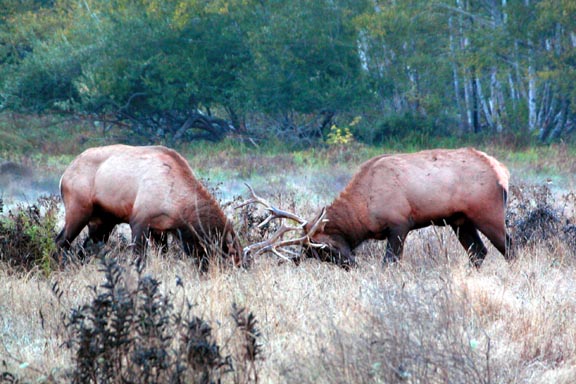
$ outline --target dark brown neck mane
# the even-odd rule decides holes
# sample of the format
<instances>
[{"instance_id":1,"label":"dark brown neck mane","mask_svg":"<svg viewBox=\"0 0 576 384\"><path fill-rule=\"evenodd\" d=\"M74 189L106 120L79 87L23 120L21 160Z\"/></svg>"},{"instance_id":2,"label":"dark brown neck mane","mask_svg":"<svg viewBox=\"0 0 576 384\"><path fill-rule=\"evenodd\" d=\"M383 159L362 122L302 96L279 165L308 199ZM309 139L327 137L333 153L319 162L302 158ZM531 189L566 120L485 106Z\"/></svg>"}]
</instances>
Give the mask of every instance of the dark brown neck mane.
<instances>
[{"instance_id":1,"label":"dark brown neck mane","mask_svg":"<svg viewBox=\"0 0 576 384\"><path fill-rule=\"evenodd\" d=\"M348 195L345 190L327 209L326 217L328 220L324 229L325 234L333 236L337 236L345 240L352 250L368 237L366 229L360 220L359 214L359 210L355 209L355 205L350 200Z\"/></svg>"}]
</instances>

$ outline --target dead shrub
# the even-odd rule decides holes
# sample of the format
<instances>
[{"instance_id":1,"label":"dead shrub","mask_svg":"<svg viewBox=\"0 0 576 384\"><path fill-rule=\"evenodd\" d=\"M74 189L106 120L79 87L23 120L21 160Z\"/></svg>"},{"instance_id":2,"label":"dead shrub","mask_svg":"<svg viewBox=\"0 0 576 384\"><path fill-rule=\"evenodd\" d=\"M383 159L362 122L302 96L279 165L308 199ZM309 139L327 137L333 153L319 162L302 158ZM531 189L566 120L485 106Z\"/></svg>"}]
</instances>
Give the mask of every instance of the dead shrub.
<instances>
[{"instance_id":1,"label":"dead shrub","mask_svg":"<svg viewBox=\"0 0 576 384\"><path fill-rule=\"evenodd\" d=\"M507 214L507 221L512 230L515 245L522 247L543 243L551 245L553 240L558 240L566 244L568 249L576 250L576 227L572 222L570 208L575 206L576 198L573 192L556 199L547 185L534 186L520 185L511 187L510 207Z\"/></svg>"}]
</instances>

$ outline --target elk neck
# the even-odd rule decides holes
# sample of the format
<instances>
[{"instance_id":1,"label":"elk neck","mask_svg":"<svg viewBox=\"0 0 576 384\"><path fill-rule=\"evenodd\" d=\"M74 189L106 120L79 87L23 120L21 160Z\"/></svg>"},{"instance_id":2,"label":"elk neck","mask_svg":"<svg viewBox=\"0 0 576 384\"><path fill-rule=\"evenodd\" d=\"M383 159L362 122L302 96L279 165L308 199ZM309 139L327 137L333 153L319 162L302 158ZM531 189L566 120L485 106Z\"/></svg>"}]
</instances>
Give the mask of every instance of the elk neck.
<instances>
[{"instance_id":1,"label":"elk neck","mask_svg":"<svg viewBox=\"0 0 576 384\"><path fill-rule=\"evenodd\" d=\"M343 239L347 242L350 249L354 249L363 241L369 237L368 231L366 227L362 222L362 210L357 208L355 202L350 200L348 194L344 192L329 206L327 207L326 216L328 220L324 228L324 233L332 237L339 237Z\"/></svg>"}]
</instances>

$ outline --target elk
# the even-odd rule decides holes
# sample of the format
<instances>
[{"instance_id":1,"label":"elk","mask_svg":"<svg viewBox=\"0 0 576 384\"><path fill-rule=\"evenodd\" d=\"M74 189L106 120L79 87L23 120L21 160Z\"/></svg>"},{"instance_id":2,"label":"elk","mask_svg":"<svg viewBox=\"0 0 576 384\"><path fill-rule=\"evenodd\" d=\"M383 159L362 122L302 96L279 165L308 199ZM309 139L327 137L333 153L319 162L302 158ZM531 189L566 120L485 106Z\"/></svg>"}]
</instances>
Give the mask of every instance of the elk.
<instances>
[{"instance_id":1,"label":"elk","mask_svg":"<svg viewBox=\"0 0 576 384\"><path fill-rule=\"evenodd\" d=\"M65 209L65 226L55 239L58 248L67 250L84 227L88 225L88 237L84 244L91 240L96 243L107 241L116 224L127 223L131 226L133 250L139 255L143 254L147 237L160 242L167 233L175 234L181 241L183 250L188 254L194 253L203 264L208 260L207 245L218 243L223 255L231 257L237 266L241 263L242 249L232 226L214 198L196 178L187 161L174 150L161 146L143 146L112 145L88 149L75 158L62 175L60 182L60 189Z\"/></svg>"},{"instance_id":2,"label":"elk","mask_svg":"<svg viewBox=\"0 0 576 384\"><path fill-rule=\"evenodd\" d=\"M410 231L432 225L450 225L469 256L470 262L479 269L488 251L478 234L483 233L503 256L509 261L513 255L507 248L512 244L505 228L505 211L510 173L506 167L494 158L473 148L462 148L457 150L441 149L428 150L410 154L381 155L373 158L362 164L347 186L329 206L324 208L313 220L307 221L296 215L279 210L250 190L253 197L241 205L256 203L264 205L269 213L266 223L275 218L288 219L297 222L297 226L283 225L270 239L245 248L245 258L270 251L280 255L290 252L289 245L303 245L305 255L331 261L346 267L356 264L353 250L367 239L387 240L386 251L383 262L397 261L401 257L405 239ZM292 231L300 231L301 235L294 239L283 239L283 235Z\"/></svg>"}]
</instances>

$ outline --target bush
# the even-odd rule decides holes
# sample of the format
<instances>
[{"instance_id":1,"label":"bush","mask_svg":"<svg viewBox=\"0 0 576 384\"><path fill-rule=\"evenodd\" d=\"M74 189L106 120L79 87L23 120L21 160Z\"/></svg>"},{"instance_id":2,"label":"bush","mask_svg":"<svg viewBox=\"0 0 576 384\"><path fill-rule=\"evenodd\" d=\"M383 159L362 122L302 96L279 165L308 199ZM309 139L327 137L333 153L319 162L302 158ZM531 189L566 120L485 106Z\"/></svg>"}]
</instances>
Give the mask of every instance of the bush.
<instances>
[{"instance_id":1,"label":"bush","mask_svg":"<svg viewBox=\"0 0 576 384\"><path fill-rule=\"evenodd\" d=\"M564 196L560 199L555 198L547 185L535 186L520 185L511 187L511 201L507 216L508 225L512 227L514 244L521 247L543 243L551 244L554 239L558 239L567 246L567 249L576 250L576 226L572 223L566 208L575 206L576 196L572 193Z\"/></svg>"},{"instance_id":2,"label":"bush","mask_svg":"<svg viewBox=\"0 0 576 384\"><path fill-rule=\"evenodd\" d=\"M57 213L60 199L56 196L45 196L39 198L36 203L28 206L18 205L15 210L10 210L7 215L0 217L0 260L17 269L28 270L39 267L48 275L55 267L55 261L52 257L57 249L54 240L56 235ZM3 203L0 198L0 214L3 209Z\"/></svg>"},{"instance_id":3,"label":"bush","mask_svg":"<svg viewBox=\"0 0 576 384\"><path fill-rule=\"evenodd\" d=\"M180 310L176 310L172 299L159 290L161 283L152 276L142 274L142 270L137 270L137 282L135 287L129 287L127 275L131 272L125 270L115 259L101 256L101 268L106 280L98 287L92 287L93 297L91 302L72 310L65 325L70 333L66 346L73 351L73 362L72 383L183 383L218 383L226 375L234 373L234 382L244 383L258 380L255 363L262 353L257 339L260 335L254 315L245 309L233 305L231 314L236 326L235 332L224 347L217 343L209 322L192 314L193 305L186 299ZM238 341L232 355L223 354L224 349L231 346L233 341Z\"/></svg>"},{"instance_id":4,"label":"bush","mask_svg":"<svg viewBox=\"0 0 576 384\"><path fill-rule=\"evenodd\" d=\"M434 119L430 117L408 112L403 114L397 114L386 116L379 120L369 127L359 127L356 136L362 141L366 143L378 145L397 141L401 141L402 146L409 144L421 147L429 147L431 140L448 137L451 135L451 128L456 125L447 118L442 118Z\"/></svg>"}]
</instances>

